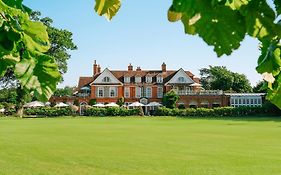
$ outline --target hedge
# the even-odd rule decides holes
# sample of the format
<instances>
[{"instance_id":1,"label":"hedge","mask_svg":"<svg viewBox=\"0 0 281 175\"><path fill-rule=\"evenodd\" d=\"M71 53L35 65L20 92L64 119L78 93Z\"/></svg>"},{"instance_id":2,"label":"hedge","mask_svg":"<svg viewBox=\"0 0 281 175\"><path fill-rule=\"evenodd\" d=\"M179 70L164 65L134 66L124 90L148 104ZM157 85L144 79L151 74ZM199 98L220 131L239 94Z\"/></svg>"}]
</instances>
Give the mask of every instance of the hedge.
<instances>
[{"instance_id":1,"label":"hedge","mask_svg":"<svg viewBox=\"0 0 281 175\"><path fill-rule=\"evenodd\" d=\"M258 116L262 115L273 116L281 116L281 112L277 110L276 111L272 109L265 106L261 107L236 107L238 108L230 107L223 107L210 109L208 108L201 108L193 109L195 108L181 109L171 109L163 107L157 109L154 115L159 116L167 116L192 117L212 117L212 116L217 117L224 116L222 117L227 117L248 116Z\"/></svg>"},{"instance_id":2,"label":"hedge","mask_svg":"<svg viewBox=\"0 0 281 175\"><path fill-rule=\"evenodd\" d=\"M119 108L114 107L110 108L89 108L84 111L84 115L87 116L138 116L142 115L142 109L138 108L137 109L133 109Z\"/></svg>"},{"instance_id":3,"label":"hedge","mask_svg":"<svg viewBox=\"0 0 281 175\"><path fill-rule=\"evenodd\" d=\"M70 116L75 115L75 111L74 111L69 107L60 108L48 107L42 107L40 108L28 108L24 110L24 114L27 115L45 116L51 117L66 116Z\"/></svg>"}]
</instances>

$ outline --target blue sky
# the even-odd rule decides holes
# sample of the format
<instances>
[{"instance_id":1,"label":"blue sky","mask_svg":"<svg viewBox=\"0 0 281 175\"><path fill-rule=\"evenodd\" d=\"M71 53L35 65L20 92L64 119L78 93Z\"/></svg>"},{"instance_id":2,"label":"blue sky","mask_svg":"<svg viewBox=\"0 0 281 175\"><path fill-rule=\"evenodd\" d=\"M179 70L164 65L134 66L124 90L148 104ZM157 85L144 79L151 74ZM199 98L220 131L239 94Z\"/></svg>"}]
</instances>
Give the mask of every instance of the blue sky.
<instances>
[{"instance_id":1,"label":"blue sky","mask_svg":"<svg viewBox=\"0 0 281 175\"><path fill-rule=\"evenodd\" d=\"M236 51L230 56L217 57L212 47L204 43L202 39L197 36L193 36L185 35L183 27L181 23L170 23L167 19L167 10L173 0L148 0L136 1L124 0L120 11L114 19L110 22L94 13L93 8L94 4L94 0L49 0L45 1L31 0L24 0L24 3L33 9L41 11L43 16L47 16L53 18L55 27L66 29L73 33L74 41L78 45L78 50L71 52L72 57L68 64L69 68L68 73L64 75L64 82L60 86L70 85L71 86L77 85L79 76L92 76L92 65L95 58L103 69L107 67L112 70L121 69L127 69L128 64L131 62L135 69L138 65L143 69L160 69L161 64L165 61L168 69L177 69L181 68L192 71L195 75L199 75L199 69L211 65L222 65L233 71L246 74L253 85L262 78L255 70L259 53L257 40L246 37L242 43L240 49Z\"/></svg>"}]
</instances>

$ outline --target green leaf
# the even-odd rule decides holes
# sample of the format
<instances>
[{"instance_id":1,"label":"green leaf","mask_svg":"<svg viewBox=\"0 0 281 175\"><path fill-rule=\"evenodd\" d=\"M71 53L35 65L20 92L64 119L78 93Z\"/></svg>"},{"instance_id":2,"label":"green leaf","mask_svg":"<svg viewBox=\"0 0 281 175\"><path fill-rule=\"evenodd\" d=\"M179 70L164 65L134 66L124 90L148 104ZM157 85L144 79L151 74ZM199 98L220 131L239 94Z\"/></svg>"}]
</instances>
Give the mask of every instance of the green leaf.
<instances>
[{"instance_id":1,"label":"green leaf","mask_svg":"<svg viewBox=\"0 0 281 175\"><path fill-rule=\"evenodd\" d=\"M47 27L45 26L40 22L26 21L25 23L21 24L21 26L24 31L23 38L22 38L25 45L30 51L36 51L43 52L41 53L47 52L50 47L48 34L46 30L47 30Z\"/></svg>"},{"instance_id":2,"label":"green leaf","mask_svg":"<svg viewBox=\"0 0 281 175\"><path fill-rule=\"evenodd\" d=\"M243 6L248 4L251 0L227 0L226 4L225 5L230 7L230 8L234 10L238 10Z\"/></svg>"},{"instance_id":3,"label":"green leaf","mask_svg":"<svg viewBox=\"0 0 281 175\"><path fill-rule=\"evenodd\" d=\"M15 69L15 73L17 77L21 83L26 89L30 91L34 91L37 98L43 101L47 101L51 96L56 89L56 84L60 81L61 77L60 73L59 73L57 65L53 58L44 54L37 53L33 54L25 54L23 59L16 65Z\"/></svg>"},{"instance_id":4,"label":"green leaf","mask_svg":"<svg viewBox=\"0 0 281 175\"><path fill-rule=\"evenodd\" d=\"M270 88L268 91L267 96L266 98L272 102L274 104L281 109L281 74L279 74L276 78L276 80L274 84L273 83L273 87L272 91Z\"/></svg>"},{"instance_id":5,"label":"green leaf","mask_svg":"<svg viewBox=\"0 0 281 175\"><path fill-rule=\"evenodd\" d=\"M196 28L193 24L198 20L200 20L198 19L202 17L200 16L196 16L195 14L195 16L191 18L186 14L184 14L181 19L181 20L184 25L186 35L187 34L193 35L197 34L196 29Z\"/></svg>"},{"instance_id":6,"label":"green leaf","mask_svg":"<svg viewBox=\"0 0 281 175\"><path fill-rule=\"evenodd\" d=\"M263 44L261 50L262 53L258 60L258 65L256 69L258 73L262 73L261 74L266 72L268 73L272 73L274 77L275 76L279 74L281 70L281 51L280 46L278 47L277 43L269 43L263 42Z\"/></svg>"},{"instance_id":7,"label":"green leaf","mask_svg":"<svg viewBox=\"0 0 281 175\"><path fill-rule=\"evenodd\" d=\"M279 0L274 0L275 7L278 15L280 15L281 13L281 1Z\"/></svg>"},{"instance_id":8,"label":"green leaf","mask_svg":"<svg viewBox=\"0 0 281 175\"><path fill-rule=\"evenodd\" d=\"M168 12L167 16L169 21L171 22L175 22L179 20L181 20L183 14L179 12L174 11L173 7L169 7L171 8L168 10Z\"/></svg>"},{"instance_id":9,"label":"green leaf","mask_svg":"<svg viewBox=\"0 0 281 175\"><path fill-rule=\"evenodd\" d=\"M107 19L111 20L113 16L115 16L117 12L118 12L121 6L121 0L96 0L95 10L98 14L98 15L102 16L104 15Z\"/></svg>"},{"instance_id":10,"label":"green leaf","mask_svg":"<svg viewBox=\"0 0 281 175\"><path fill-rule=\"evenodd\" d=\"M266 0L251 0L248 5L243 8L241 8L241 13L245 16L246 22L247 32L250 36L255 37L259 39L264 39L262 38L268 37L272 38L276 36L276 30L275 32L277 26L273 23L276 18L275 14L272 8L267 4Z\"/></svg>"},{"instance_id":11,"label":"green leaf","mask_svg":"<svg viewBox=\"0 0 281 175\"><path fill-rule=\"evenodd\" d=\"M0 77L4 76L7 70L7 69L12 67L20 60L19 56L15 55L2 55L4 56L0 56Z\"/></svg>"}]
</instances>

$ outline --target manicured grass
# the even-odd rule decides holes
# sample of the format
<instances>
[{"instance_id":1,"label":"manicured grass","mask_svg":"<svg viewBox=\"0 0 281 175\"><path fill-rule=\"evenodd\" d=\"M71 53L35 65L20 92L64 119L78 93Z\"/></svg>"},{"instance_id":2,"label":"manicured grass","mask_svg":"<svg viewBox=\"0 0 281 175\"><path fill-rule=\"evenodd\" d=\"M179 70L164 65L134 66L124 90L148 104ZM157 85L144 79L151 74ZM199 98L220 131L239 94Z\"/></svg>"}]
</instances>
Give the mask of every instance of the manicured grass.
<instances>
[{"instance_id":1,"label":"manicured grass","mask_svg":"<svg viewBox=\"0 0 281 175\"><path fill-rule=\"evenodd\" d=\"M183 174L194 175L273 175L281 174L281 119L276 118L262 119L255 118L247 119L184 119L167 117L163 118L69 118L33 119L0 118L0 175L114 175L118 174L161 175L179 175Z\"/></svg>"}]
</instances>

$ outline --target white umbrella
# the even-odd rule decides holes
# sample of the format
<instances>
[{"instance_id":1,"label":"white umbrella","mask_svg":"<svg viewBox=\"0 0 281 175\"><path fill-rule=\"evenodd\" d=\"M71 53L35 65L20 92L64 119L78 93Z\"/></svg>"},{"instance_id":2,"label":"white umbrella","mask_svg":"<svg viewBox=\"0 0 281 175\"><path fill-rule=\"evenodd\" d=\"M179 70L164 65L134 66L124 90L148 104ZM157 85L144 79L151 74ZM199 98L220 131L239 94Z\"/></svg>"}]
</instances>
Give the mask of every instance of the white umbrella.
<instances>
[{"instance_id":1,"label":"white umbrella","mask_svg":"<svg viewBox=\"0 0 281 175\"><path fill-rule=\"evenodd\" d=\"M5 111L4 107L3 109L0 109L0 113L4 113Z\"/></svg>"},{"instance_id":2,"label":"white umbrella","mask_svg":"<svg viewBox=\"0 0 281 175\"><path fill-rule=\"evenodd\" d=\"M135 102L127 106L131 107L135 107L144 106L143 104L138 102Z\"/></svg>"},{"instance_id":3,"label":"white umbrella","mask_svg":"<svg viewBox=\"0 0 281 175\"><path fill-rule=\"evenodd\" d=\"M24 107L28 108L33 107L44 107L45 106L43 102L35 101L28 103L23 106Z\"/></svg>"},{"instance_id":4,"label":"white umbrella","mask_svg":"<svg viewBox=\"0 0 281 175\"><path fill-rule=\"evenodd\" d=\"M105 105L100 103L96 103L98 104L93 105L93 107L105 107Z\"/></svg>"},{"instance_id":5,"label":"white umbrella","mask_svg":"<svg viewBox=\"0 0 281 175\"><path fill-rule=\"evenodd\" d=\"M120 106L115 103L109 103L104 106L106 107L118 107Z\"/></svg>"},{"instance_id":6,"label":"white umbrella","mask_svg":"<svg viewBox=\"0 0 281 175\"><path fill-rule=\"evenodd\" d=\"M158 107L163 106L163 105L157 102L151 102L145 106L150 107Z\"/></svg>"},{"instance_id":7,"label":"white umbrella","mask_svg":"<svg viewBox=\"0 0 281 175\"><path fill-rule=\"evenodd\" d=\"M198 83L194 83L189 86L193 87L200 86L201 88L202 85Z\"/></svg>"},{"instance_id":8,"label":"white umbrella","mask_svg":"<svg viewBox=\"0 0 281 175\"><path fill-rule=\"evenodd\" d=\"M69 105L62 102L59 103L54 106L55 107L68 107Z\"/></svg>"}]
</instances>

